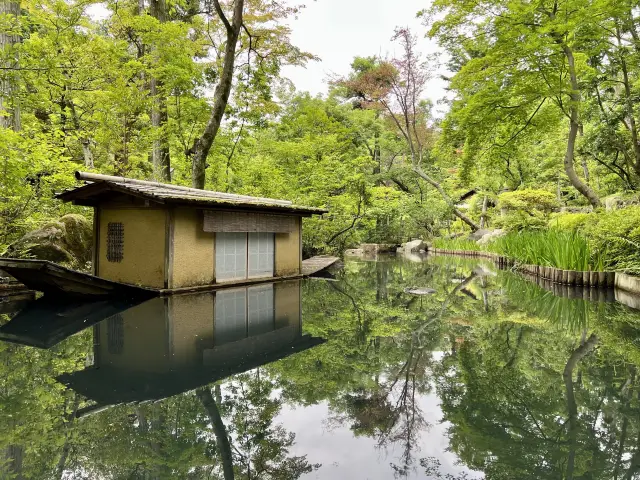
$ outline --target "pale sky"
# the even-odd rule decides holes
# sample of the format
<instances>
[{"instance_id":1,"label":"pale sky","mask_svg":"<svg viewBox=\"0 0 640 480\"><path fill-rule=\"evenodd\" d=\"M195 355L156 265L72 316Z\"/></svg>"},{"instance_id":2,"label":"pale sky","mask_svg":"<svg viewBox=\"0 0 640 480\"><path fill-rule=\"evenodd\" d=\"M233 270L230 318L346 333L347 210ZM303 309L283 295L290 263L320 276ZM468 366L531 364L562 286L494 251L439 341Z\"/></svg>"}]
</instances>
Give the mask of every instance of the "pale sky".
<instances>
[{"instance_id":1,"label":"pale sky","mask_svg":"<svg viewBox=\"0 0 640 480\"><path fill-rule=\"evenodd\" d=\"M312 95L326 94L328 89L328 78L332 76L343 76L349 73L351 62L355 56L392 56L398 52L391 38L396 27L409 27L418 37L418 49L426 55L438 51L435 42L425 37L427 29L416 16L417 12L429 6L429 0L307 0L306 6L296 19L292 18L289 22L292 31L291 40L294 45L319 57L320 61L308 63L306 67L284 67L282 74L293 82L298 91L309 91ZM445 96L445 83L436 74L429 84L425 96L433 101L436 115L441 117L446 107L436 103ZM95 18L103 18L107 13L101 4L90 6L90 15ZM286 0L290 3L299 4L302 0ZM436 73L447 73L442 68Z\"/></svg>"},{"instance_id":2,"label":"pale sky","mask_svg":"<svg viewBox=\"0 0 640 480\"><path fill-rule=\"evenodd\" d=\"M320 62L310 62L306 68L296 67L285 67L283 75L292 80L297 89L315 94L327 92L327 78L333 76L342 76L348 74L351 62L355 56L393 55L397 50L391 40L395 28L399 26L408 27L418 36L418 49L426 54L435 52L437 48L435 42L425 37L426 28L416 16L418 11L429 6L429 0L317 0L308 2L298 18L291 20L292 36L291 40L293 44L321 58ZM435 103L445 95L445 82L435 77L430 83L426 96ZM441 106L436 110L443 110Z\"/></svg>"}]
</instances>

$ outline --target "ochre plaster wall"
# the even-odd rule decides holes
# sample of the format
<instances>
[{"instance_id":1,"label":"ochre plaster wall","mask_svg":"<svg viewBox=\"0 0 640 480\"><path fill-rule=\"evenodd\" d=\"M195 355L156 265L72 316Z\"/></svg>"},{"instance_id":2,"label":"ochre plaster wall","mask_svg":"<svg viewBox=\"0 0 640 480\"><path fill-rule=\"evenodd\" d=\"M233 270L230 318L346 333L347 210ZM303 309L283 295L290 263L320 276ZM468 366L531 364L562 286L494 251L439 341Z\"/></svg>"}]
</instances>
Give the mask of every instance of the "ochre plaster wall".
<instances>
[{"instance_id":1,"label":"ochre plaster wall","mask_svg":"<svg viewBox=\"0 0 640 480\"><path fill-rule=\"evenodd\" d=\"M283 276L300 274L300 227L301 217L295 217L295 225L291 233L275 233L275 276Z\"/></svg>"},{"instance_id":2,"label":"ochre plaster wall","mask_svg":"<svg viewBox=\"0 0 640 480\"><path fill-rule=\"evenodd\" d=\"M169 311L169 320L172 342L171 351L172 363L179 366L202 365L202 349L213 347L214 303L214 294L210 293L175 295L168 297Z\"/></svg>"},{"instance_id":3,"label":"ochre plaster wall","mask_svg":"<svg viewBox=\"0 0 640 480\"><path fill-rule=\"evenodd\" d=\"M129 208L101 206L99 210L99 232L98 267L97 275L105 279L144 286L158 288L164 288L165 244L166 211L162 209L146 208ZM124 227L124 250L122 262L108 262L107 257L107 226L109 222L122 222Z\"/></svg>"},{"instance_id":4,"label":"ochre plaster wall","mask_svg":"<svg viewBox=\"0 0 640 480\"><path fill-rule=\"evenodd\" d=\"M121 320L114 318L111 322L117 322L120 326L109 325L109 319L98 324L99 338L97 366L105 365L140 371L160 371L165 370L170 361L169 348L169 334L166 321L167 303L168 299L157 297L142 303L127 310L120 314ZM114 335L121 326L122 330L122 348L120 352L109 351L109 335Z\"/></svg>"},{"instance_id":5,"label":"ochre plaster wall","mask_svg":"<svg viewBox=\"0 0 640 480\"><path fill-rule=\"evenodd\" d=\"M173 246L173 255L172 278L169 285L170 288L176 288L214 284L214 272L215 250L214 233L203 232L202 212L192 209L183 209L179 208L174 211Z\"/></svg>"},{"instance_id":6,"label":"ochre plaster wall","mask_svg":"<svg viewBox=\"0 0 640 480\"><path fill-rule=\"evenodd\" d=\"M301 292L299 279L290 281L279 282L274 284L274 296L275 324L276 329L282 328L287 326L299 329L301 321Z\"/></svg>"}]
</instances>

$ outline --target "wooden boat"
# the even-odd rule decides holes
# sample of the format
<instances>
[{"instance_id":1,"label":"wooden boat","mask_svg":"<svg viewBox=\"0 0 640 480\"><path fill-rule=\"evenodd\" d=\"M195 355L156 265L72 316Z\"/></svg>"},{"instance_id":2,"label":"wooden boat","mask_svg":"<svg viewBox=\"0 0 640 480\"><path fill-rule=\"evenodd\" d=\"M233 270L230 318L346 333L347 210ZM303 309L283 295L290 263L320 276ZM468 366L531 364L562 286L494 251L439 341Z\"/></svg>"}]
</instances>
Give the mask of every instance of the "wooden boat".
<instances>
[{"instance_id":1,"label":"wooden boat","mask_svg":"<svg viewBox=\"0 0 640 480\"><path fill-rule=\"evenodd\" d=\"M116 296L121 297L151 297L159 294L157 290L111 281L89 274L66 268L51 262L42 260L0 258L0 268L18 280L30 289L45 293L51 298L85 297L89 296L100 297Z\"/></svg>"},{"instance_id":2,"label":"wooden boat","mask_svg":"<svg viewBox=\"0 0 640 480\"><path fill-rule=\"evenodd\" d=\"M145 300L112 299L112 298L89 302L72 301L60 302L43 297L27 304L7 323L0 327L0 340L47 349L63 340L112 316L118 314Z\"/></svg>"},{"instance_id":3,"label":"wooden boat","mask_svg":"<svg viewBox=\"0 0 640 480\"><path fill-rule=\"evenodd\" d=\"M15 278L30 289L45 293L50 298L66 299L70 297L106 297L149 298L173 291L143 287L104 279L96 276L64 267L49 261L41 260L5 258L0 258L0 268ZM302 261L302 276L322 276L324 271L338 261L338 257L318 256ZM232 282L199 286L198 290L220 288L227 286L238 286ZM253 279L250 283L261 281L273 281L275 278ZM188 289L175 289L175 291L183 290L188 291L196 288Z\"/></svg>"}]
</instances>

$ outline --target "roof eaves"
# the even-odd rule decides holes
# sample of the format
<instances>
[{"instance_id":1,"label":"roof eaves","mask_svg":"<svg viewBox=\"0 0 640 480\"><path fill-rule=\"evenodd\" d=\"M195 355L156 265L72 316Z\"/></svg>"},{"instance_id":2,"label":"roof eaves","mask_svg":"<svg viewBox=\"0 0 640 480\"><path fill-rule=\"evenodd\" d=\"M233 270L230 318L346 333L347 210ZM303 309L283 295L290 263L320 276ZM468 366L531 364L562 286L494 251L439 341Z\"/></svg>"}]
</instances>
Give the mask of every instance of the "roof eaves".
<instances>
[{"instance_id":1,"label":"roof eaves","mask_svg":"<svg viewBox=\"0 0 640 480\"><path fill-rule=\"evenodd\" d=\"M277 205L265 203L236 202L225 200L206 198L199 198L171 196L173 197L165 197L166 203L179 204L183 204L197 206L204 208L208 207L214 209L237 209L258 210L280 212L284 212L310 215L327 213L328 210L321 208L296 205Z\"/></svg>"},{"instance_id":2,"label":"roof eaves","mask_svg":"<svg viewBox=\"0 0 640 480\"><path fill-rule=\"evenodd\" d=\"M227 208L270 211L282 213L286 212L304 215L310 215L327 213L329 211L323 208L281 203L260 202L258 197L253 201L220 198L210 195L199 195L177 189L172 192L170 187L161 189L159 187L116 182L106 181L96 181L86 185L64 191L55 195L55 197L64 201L74 201L80 199L89 199L93 196L109 191L114 191L162 204L179 204L195 206L227 209Z\"/></svg>"}]
</instances>

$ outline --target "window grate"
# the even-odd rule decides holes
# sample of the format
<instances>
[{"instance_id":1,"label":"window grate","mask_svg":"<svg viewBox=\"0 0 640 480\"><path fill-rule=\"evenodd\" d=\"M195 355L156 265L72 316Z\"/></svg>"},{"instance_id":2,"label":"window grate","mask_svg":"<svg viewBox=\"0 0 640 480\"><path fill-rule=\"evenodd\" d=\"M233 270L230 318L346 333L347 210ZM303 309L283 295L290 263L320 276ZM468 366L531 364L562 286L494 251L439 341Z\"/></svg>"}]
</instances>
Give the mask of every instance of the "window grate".
<instances>
[{"instance_id":1,"label":"window grate","mask_svg":"<svg viewBox=\"0 0 640 480\"><path fill-rule=\"evenodd\" d=\"M124 344L124 320L121 314L116 314L116 315L109 317L107 321L107 334L108 352L111 354L120 354L123 352Z\"/></svg>"},{"instance_id":2,"label":"window grate","mask_svg":"<svg viewBox=\"0 0 640 480\"><path fill-rule=\"evenodd\" d=\"M110 262L120 262L123 260L124 242L124 227L122 222L109 222L107 230L107 260Z\"/></svg>"}]
</instances>

